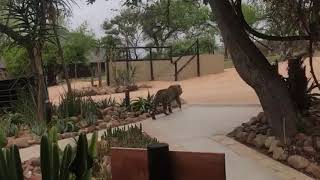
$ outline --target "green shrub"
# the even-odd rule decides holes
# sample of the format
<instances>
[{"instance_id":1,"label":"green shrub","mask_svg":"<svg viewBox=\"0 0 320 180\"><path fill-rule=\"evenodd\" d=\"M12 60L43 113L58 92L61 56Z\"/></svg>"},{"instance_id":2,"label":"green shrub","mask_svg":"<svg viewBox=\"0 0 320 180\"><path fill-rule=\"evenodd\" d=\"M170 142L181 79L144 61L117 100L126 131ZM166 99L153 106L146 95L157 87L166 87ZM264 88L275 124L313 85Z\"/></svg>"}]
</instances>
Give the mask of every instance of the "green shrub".
<instances>
[{"instance_id":1,"label":"green shrub","mask_svg":"<svg viewBox=\"0 0 320 180\"><path fill-rule=\"evenodd\" d=\"M97 107L96 103L89 97L87 98L82 100L81 109L81 116L85 122L89 125L94 125L97 120L100 113L100 112Z\"/></svg>"},{"instance_id":2,"label":"green shrub","mask_svg":"<svg viewBox=\"0 0 320 180\"><path fill-rule=\"evenodd\" d=\"M7 112L7 113L2 115L0 119L0 127L7 138L8 137L17 136L19 132L19 128L20 122L19 124L16 118L17 117L21 117L16 115L18 114L16 113Z\"/></svg>"},{"instance_id":3,"label":"green shrub","mask_svg":"<svg viewBox=\"0 0 320 180\"><path fill-rule=\"evenodd\" d=\"M0 149L4 147L5 145L6 147L7 141L6 137L7 137L4 131L4 129L0 128Z\"/></svg>"},{"instance_id":4,"label":"green shrub","mask_svg":"<svg viewBox=\"0 0 320 180\"><path fill-rule=\"evenodd\" d=\"M156 138L152 138L143 133L142 129L142 125L140 123L140 126L135 125L121 128L108 128L107 130L101 138L103 140L111 142L111 146L121 147L136 148L145 148L150 144L158 143L158 141Z\"/></svg>"},{"instance_id":5,"label":"green shrub","mask_svg":"<svg viewBox=\"0 0 320 180\"><path fill-rule=\"evenodd\" d=\"M147 98L139 97L138 98L131 101L131 105L132 111L136 111L135 112L139 111L143 113L146 113L150 111L153 105L153 103L154 95L150 95L149 91L148 94Z\"/></svg>"},{"instance_id":6,"label":"green shrub","mask_svg":"<svg viewBox=\"0 0 320 180\"><path fill-rule=\"evenodd\" d=\"M70 117L79 115L81 113L81 109L82 97L77 94L72 92L73 93L66 93L60 96L60 103L57 109L59 118L63 118Z\"/></svg>"},{"instance_id":7,"label":"green shrub","mask_svg":"<svg viewBox=\"0 0 320 180\"><path fill-rule=\"evenodd\" d=\"M309 83L311 79L308 79L306 75L306 68L302 57L297 57L299 58L290 59L288 62L288 78L285 79L291 96L298 109L302 114L306 112L310 107L316 103L320 102L319 101L320 94L319 93L315 93L314 94L313 89L317 87L314 83Z\"/></svg>"},{"instance_id":8,"label":"green shrub","mask_svg":"<svg viewBox=\"0 0 320 180\"><path fill-rule=\"evenodd\" d=\"M116 102L115 98L110 97L105 99L104 99L97 102L96 101L97 108L102 109L108 108L109 107L113 107L117 105L117 100Z\"/></svg>"},{"instance_id":9,"label":"green shrub","mask_svg":"<svg viewBox=\"0 0 320 180\"><path fill-rule=\"evenodd\" d=\"M79 129L75 124L72 120L71 122L68 118L64 119L58 118L53 120L54 124L54 127L56 127L58 132L62 134L68 132L74 132L79 130Z\"/></svg>"},{"instance_id":10,"label":"green shrub","mask_svg":"<svg viewBox=\"0 0 320 180\"><path fill-rule=\"evenodd\" d=\"M45 134L47 130L47 126L45 122L41 121L36 122L38 121L31 123L29 126L30 130L33 134L38 136L40 137Z\"/></svg>"},{"instance_id":11,"label":"green shrub","mask_svg":"<svg viewBox=\"0 0 320 180\"><path fill-rule=\"evenodd\" d=\"M29 93L25 91L20 91L22 92L18 93L18 98L15 104L15 106L14 108L16 113L17 113L15 118L18 120L19 120L20 123L28 125L33 122L38 121L36 114L36 109L37 109L35 101L33 94L29 92ZM20 114L20 118L19 116Z\"/></svg>"}]
</instances>

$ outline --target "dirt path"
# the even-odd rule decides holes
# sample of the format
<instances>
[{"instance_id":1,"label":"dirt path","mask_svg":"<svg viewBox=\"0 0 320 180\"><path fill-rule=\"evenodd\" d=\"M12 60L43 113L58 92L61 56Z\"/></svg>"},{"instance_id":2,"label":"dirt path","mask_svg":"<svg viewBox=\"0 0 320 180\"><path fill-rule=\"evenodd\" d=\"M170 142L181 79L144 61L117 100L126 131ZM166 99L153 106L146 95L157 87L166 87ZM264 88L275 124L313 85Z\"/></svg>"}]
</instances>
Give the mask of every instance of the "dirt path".
<instances>
[{"instance_id":1,"label":"dirt path","mask_svg":"<svg viewBox=\"0 0 320 180\"><path fill-rule=\"evenodd\" d=\"M182 97L190 104L259 104L259 101L257 97L252 88L251 88L240 78L238 74L234 68L226 69L223 73L210 75L199 77L177 82L159 81L155 81L141 82L138 84L145 84L153 86L150 89L141 89L138 91L131 93L131 97L147 96L148 90L152 93L155 93L157 90L168 87L169 85L178 83L182 85L183 91ZM66 86L54 86L49 88L50 100L56 103L59 101L59 95L65 92ZM82 81L76 81L72 83L72 87L76 89L90 86L90 82ZM317 76L320 77L320 58L314 58L314 67L316 71ZM286 76L286 63L282 63L279 65L280 73ZM111 96L118 98L122 98L125 96L121 94L114 94ZM92 97L95 99L99 99L108 97L110 95L103 95L105 96L100 96ZM307 72L310 71L307 64ZM308 64L308 61L305 62ZM309 78L310 74L308 73Z\"/></svg>"}]
</instances>

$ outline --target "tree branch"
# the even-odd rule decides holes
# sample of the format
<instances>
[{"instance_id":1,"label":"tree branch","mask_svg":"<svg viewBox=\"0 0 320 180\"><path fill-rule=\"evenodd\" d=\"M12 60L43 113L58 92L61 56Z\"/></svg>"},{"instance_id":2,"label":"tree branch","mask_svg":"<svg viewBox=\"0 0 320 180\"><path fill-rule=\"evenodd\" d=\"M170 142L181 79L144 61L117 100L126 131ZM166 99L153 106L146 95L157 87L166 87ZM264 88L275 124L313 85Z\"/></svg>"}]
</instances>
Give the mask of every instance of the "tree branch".
<instances>
[{"instance_id":1,"label":"tree branch","mask_svg":"<svg viewBox=\"0 0 320 180\"><path fill-rule=\"evenodd\" d=\"M25 42L26 38L23 36L22 36L7 26L1 23L0 24L0 33L6 34L9 37L15 41L19 44L21 45L25 45L26 41Z\"/></svg>"},{"instance_id":2,"label":"tree branch","mask_svg":"<svg viewBox=\"0 0 320 180\"><path fill-rule=\"evenodd\" d=\"M267 40L274 41L289 41L306 40L310 40L310 36L306 35L296 36L279 36L267 35L259 32L253 29L246 21L243 14L242 9L242 0L237 0L237 2L235 5L235 10L239 18L241 23L248 33L249 33L256 37Z\"/></svg>"}]
</instances>

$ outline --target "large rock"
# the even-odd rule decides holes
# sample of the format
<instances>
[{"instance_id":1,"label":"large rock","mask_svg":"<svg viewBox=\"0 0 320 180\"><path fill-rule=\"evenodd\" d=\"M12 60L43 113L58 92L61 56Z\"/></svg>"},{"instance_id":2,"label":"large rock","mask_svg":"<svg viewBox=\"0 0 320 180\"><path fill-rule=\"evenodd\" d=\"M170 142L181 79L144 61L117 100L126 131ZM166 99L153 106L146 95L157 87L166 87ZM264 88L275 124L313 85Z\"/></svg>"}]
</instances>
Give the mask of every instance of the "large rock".
<instances>
[{"instance_id":1,"label":"large rock","mask_svg":"<svg viewBox=\"0 0 320 180\"><path fill-rule=\"evenodd\" d=\"M255 140L256 134L257 133L252 132L251 131L248 135L246 142L247 143L252 145L253 143L254 138Z\"/></svg>"},{"instance_id":2,"label":"large rock","mask_svg":"<svg viewBox=\"0 0 320 180\"><path fill-rule=\"evenodd\" d=\"M320 178L320 167L317 165L313 163L312 163L306 168L306 172L311 174L315 176L316 178Z\"/></svg>"},{"instance_id":3,"label":"large rock","mask_svg":"<svg viewBox=\"0 0 320 180\"><path fill-rule=\"evenodd\" d=\"M266 146L264 147L267 147L269 149L271 145L271 144L275 139L275 137L273 136L271 136L267 138L264 145Z\"/></svg>"},{"instance_id":4,"label":"large rock","mask_svg":"<svg viewBox=\"0 0 320 180\"><path fill-rule=\"evenodd\" d=\"M105 115L111 114L114 109L114 107L108 107L104 109L101 111L101 112L103 116L107 116Z\"/></svg>"},{"instance_id":5,"label":"large rock","mask_svg":"<svg viewBox=\"0 0 320 180\"><path fill-rule=\"evenodd\" d=\"M138 122L140 119L137 117L129 117L125 119L126 122L131 123Z\"/></svg>"},{"instance_id":6,"label":"large rock","mask_svg":"<svg viewBox=\"0 0 320 180\"><path fill-rule=\"evenodd\" d=\"M267 138L267 136L260 134L258 134L253 141L253 144L258 148L264 147L262 146L264 145Z\"/></svg>"},{"instance_id":7,"label":"large rock","mask_svg":"<svg viewBox=\"0 0 320 180\"><path fill-rule=\"evenodd\" d=\"M80 118L76 116L71 117L69 118L71 122L72 121L76 123L80 121Z\"/></svg>"},{"instance_id":8,"label":"large rock","mask_svg":"<svg viewBox=\"0 0 320 180\"><path fill-rule=\"evenodd\" d=\"M28 143L31 138L32 137L21 137L19 138L13 139L9 139L7 146L9 147L15 144L18 148L25 148L30 146L29 143Z\"/></svg>"},{"instance_id":9,"label":"large rock","mask_svg":"<svg viewBox=\"0 0 320 180\"><path fill-rule=\"evenodd\" d=\"M290 156L287 160L288 164L293 167L297 169L304 169L310 164L309 160L301 156L297 155L292 155L294 156Z\"/></svg>"},{"instance_id":10,"label":"large rock","mask_svg":"<svg viewBox=\"0 0 320 180\"><path fill-rule=\"evenodd\" d=\"M104 121L108 122L112 120L112 116L110 115L105 115L104 117Z\"/></svg>"},{"instance_id":11,"label":"large rock","mask_svg":"<svg viewBox=\"0 0 320 180\"><path fill-rule=\"evenodd\" d=\"M319 152L320 148L320 137L315 137L314 139L315 145L314 143L316 150L318 150Z\"/></svg>"},{"instance_id":12,"label":"large rock","mask_svg":"<svg viewBox=\"0 0 320 180\"><path fill-rule=\"evenodd\" d=\"M286 160L288 156L286 152L284 151L282 147L276 147L275 149L274 147L273 154L273 159L278 160Z\"/></svg>"},{"instance_id":13,"label":"large rock","mask_svg":"<svg viewBox=\"0 0 320 180\"><path fill-rule=\"evenodd\" d=\"M228 134L230 137L237 137L235 136L241 132L243 132L243 127L239 126L240 127L236 127L233 131Z\"/></svg>"},{"instance_id":14,"label":"large rock","mask_svg":"<svg viewBox=\"0 0 320 180\"><path fill-rule=\"evenodd\" d=\"M303 149L303 151L307 154L312 156L316 154L316 153L315 149L311 146L304 146Z\"/></svg>"},{"instance_id":15,"label":"large rock","mask_svg":"<svg viewBox=\"0 0 320 180\"><path fill-rule=\"evenodd\" d=\"M106 129L108 127L108 123L104 122L99 124L99 129Z\"/></svg>"},{"instance_id":16,"label":"large rock","mask_svg":"<svg viewBox=\"0 0 320 180\"><path fill-rule=\"evenodd\" d=\"M116 88L115 91L117 93L122 93L126 91L127 89L128 88L124 86L120 86Z\"/></svg>"},{"instance_id":17,"label":"large rock","mask_svg":"<svg viewBox=\"0 0 320 180\"><path fill-rule=\"evenodd\" d=\"M259 114L258 112L257 119L257 120L261 122L262 118L264 118L265 114L264 116L264 112L260 112Z\"/></svg>"},{"instance_id":18,"label":"large rock","mask_svg":"<svg viewBox=\"0 0 320 180\"><path fill-rule=\"evenodd\" d=\"M251 126L252 125L256 124L258 122L258 118L254 117L252 117L249 121L248 123L247 121L247 125Z\"/></svg>"},{"instance_id":19,"label":"large rock","mask_svg":"<svg viewBox=\"0 0 320 180\"><path fill-rule=\"evenodd\" d=\"M269 153L273 152L275 148L279 146L280 142L280 141L275 139L275 140L272 141L270 147L268 151Z\"/></svg>"},{"instance_id":20,"label":"large rock","mask_svg":"<svg viewBox=\"0 0 320 180\"><path fill-rule=\"evenodd\" d=\"M71 132L67 132L62 134L62 139L66 139L71 138L73 137L73 133Z\"/></svg>"},{"instance_id":21,"label":"large rock","mask_svg":"<svg viewBox=\"0 0 320 180\"><path fill-rule=\"evenodd\" d=\"M236 135L236 139L237 139L241 142L246 142L247 141L248 133L246 132L240 132Z\"/></svg>"}]
</instances>

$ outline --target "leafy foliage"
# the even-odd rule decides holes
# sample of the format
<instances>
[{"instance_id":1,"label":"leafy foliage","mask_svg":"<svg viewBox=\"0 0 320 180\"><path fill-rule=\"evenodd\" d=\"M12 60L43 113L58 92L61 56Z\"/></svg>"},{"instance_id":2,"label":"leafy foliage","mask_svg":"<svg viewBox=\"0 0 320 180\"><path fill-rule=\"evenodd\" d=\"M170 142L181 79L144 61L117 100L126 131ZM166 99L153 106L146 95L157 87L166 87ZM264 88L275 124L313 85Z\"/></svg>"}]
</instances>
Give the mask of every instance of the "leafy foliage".
<instances>
[{"instance_id":1,"label":"leafy foliage","mask_svg":"<svg viewBox=\"0 0 320 180\"><path fill-rule=\"evenodd\" d=\"M55 121L55 123L54 127L56 127L58 132L61 134L68 132L74 132L78 130L79 129L75 124L74 122L69 120L68 118L64 119L63 119L56 117L58 118L52 121Z\"/></svg>"},{"instance_id":2,"label":"leafy foliage","mask_svg":"<svg viewBox=\"0 0 320 180\"><path fill-rule=\"evenodd\" d=\"M67 33L64 41L63 46L65 57L67 63L86 63L88 62L88 58L87 58L91 50L95 47L96 43L94 39L92 34L87 30L87 28L86 24L82 24L76 31Z\"/></svg>"},{"instance_id":3,"label":"leafy foliage","mask_svg":"<svg viewBox=\"0 0 320 180\"><path fill-rule=\"evenodd\" d=\"M115 98L113 98L110 96L111 97L107 98L101 100L97 102L96 101L97 108L102 109L104 109L110 107L116 106L118 104Z\"/></svg>"},{"instance_id":4,"label":"leafy foliage","mask_svg":"<svg viewBox=\"0 0 320 180\"><path fill-rule=\"evenodd\" d=\"M10 47L6 47L2 54L4 61L5 59L6 69L9 73L11 75L18 77L24 76L30 74L31 70L28 57L26 50L20 47L12 47L8 46Z\"/></svg>"},{"instance_id":5,"label":"leafy foliage","mask_svg":"<svg viewBox=\"0 0 320 180\"><path fill-rule=\"evenodd\" d=\"M101 138L101 139L106 141L110 143L109 145L113 147L118 147L139 148L145 148L150 144L158 143L158 140L150 137L143 133L142 127L141 123L140 126L135 125L121 128L111 128L107 129L107 130Z\"/></svg>"},{"instance_id":6,"label":"leafy foliage","mask_svg":"<svg viewBox=\"0 0 320 180\"><path fill-rule=\"evenodd\" d=\"M149 91L148 94L147 98L139 97L138 98L131 101L131 107L134 112L140 111L140 112L144 113L148 113L151 109L153 105L153 103L154 95L150 95Z\"/></svg>"},{"instance_id":7,"label":"leafy foliage","mask_svg":"<svg viewBox=\"0 0 320 180\"><path fill-rule=\"evenodd\" d=\"M72 92L73 93L66 93L60 96L60 103L57 109L58 116L62 118L70 117L79 115L80 113L81 115L81 109L82 97L77 94Z\"/></svg>"},{"instance_id":8,"label":"leafy foliage","mask_svg":"<svg viewBox=\"0 0 320 180\"><path fill-rule=\"evenodd\" d=\"M318 100L317 96L320 96L316 93L311 93L314 87L312 83L310 87L309 85L309 80L306 76L306 67L304 66L304 62L302 57L297 57L299 58L290 59L288 62L288 77L286 80L290 94L296 105L298 109L302 112L304 112L309 109L312 104L315 100Z\"/></svg>"}]
</instances>

